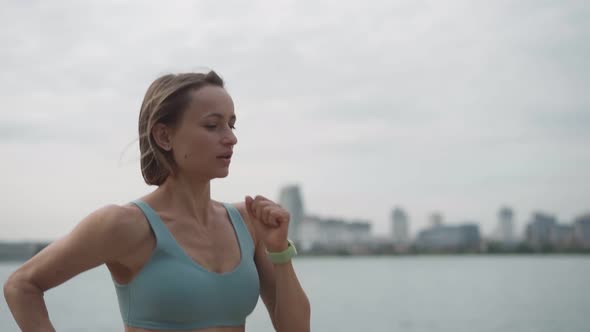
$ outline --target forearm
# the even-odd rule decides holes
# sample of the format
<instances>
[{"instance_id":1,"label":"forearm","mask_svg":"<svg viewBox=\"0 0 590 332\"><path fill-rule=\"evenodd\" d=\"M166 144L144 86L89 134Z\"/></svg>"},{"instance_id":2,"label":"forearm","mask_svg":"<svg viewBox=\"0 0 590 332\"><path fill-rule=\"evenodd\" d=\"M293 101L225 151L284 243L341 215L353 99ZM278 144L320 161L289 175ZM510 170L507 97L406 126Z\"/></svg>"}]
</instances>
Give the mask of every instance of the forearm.
<instances>
[{"instance_id":1,"label":"forearm","mask_svg":"<svg viewBox=\"0 0 590 332\"><path fill-rule=\"evenodd\" d=\"M20 328L24 332L54 332L55 330L50 321L48 316L48 312L43 297L43 292L33 285L22 282L8 280L4 286L4 294L6 301L15 320Z\"/></svg>"},{"instance_id":2,"label":"forearm","mask_svg":"<svg viewBox=\"0 0 590 332\"><path fill-rule=\"evenodd\" d=\"M276 279L274 315L276 320L277 326L279 332L305 332L310 331L310 319L311 313L309 301L299 282L291 262L284 264L274 264L274 270Z\"/></svg>"}]
</instances>

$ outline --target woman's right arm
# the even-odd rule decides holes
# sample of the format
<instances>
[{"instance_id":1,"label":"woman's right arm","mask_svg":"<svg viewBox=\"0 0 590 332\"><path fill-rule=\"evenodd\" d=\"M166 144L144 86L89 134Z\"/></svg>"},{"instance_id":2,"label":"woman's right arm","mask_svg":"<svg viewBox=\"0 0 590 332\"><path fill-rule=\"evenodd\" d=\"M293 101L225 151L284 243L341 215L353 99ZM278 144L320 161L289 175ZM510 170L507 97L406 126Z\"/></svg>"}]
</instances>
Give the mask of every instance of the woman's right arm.
<instances>
[{"instance_id":1,"label":"woman's right arm","mask_svg":"<svg viewBox=\"0 0 590 332\"><path fill-rule=\"evenodd\" d=\"M116 263L122 257L131 252L133 245L137 244L137 233L132 230L138 223L131 218L127 208L114 205L110 205L97 210L85 218L66 236L52 243L21 266L10 276L4 285L4 296L12 314L21 330L25 332L34 331L55 331L50 321L43 297L44 292L64 282L78 274L102 264L111 262Z\"/></svg>"}]
</instances>

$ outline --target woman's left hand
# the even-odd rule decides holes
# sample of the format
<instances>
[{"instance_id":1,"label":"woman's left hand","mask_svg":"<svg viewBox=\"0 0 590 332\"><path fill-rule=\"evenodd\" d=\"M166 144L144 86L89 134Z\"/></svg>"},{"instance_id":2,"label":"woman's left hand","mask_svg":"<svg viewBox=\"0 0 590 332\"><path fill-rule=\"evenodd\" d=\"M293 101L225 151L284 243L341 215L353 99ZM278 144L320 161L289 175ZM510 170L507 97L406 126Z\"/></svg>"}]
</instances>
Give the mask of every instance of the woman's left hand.
<instances>
[{"instance_id":1,"label":"woman's left hand","mask_svg":"<svg viewBox=\"0 0 590 332\"><path fill-rule=\"evenodd\" d=\"M246 208L255 226L257 234L261 239L269 252L279 252L287 249L288 245L287 239L288 237L288 225L290 220L290 216L289 212L278 204L262 196L258 195L253 198L246 195L245 202Z\"/></svg>"}]
</instances>

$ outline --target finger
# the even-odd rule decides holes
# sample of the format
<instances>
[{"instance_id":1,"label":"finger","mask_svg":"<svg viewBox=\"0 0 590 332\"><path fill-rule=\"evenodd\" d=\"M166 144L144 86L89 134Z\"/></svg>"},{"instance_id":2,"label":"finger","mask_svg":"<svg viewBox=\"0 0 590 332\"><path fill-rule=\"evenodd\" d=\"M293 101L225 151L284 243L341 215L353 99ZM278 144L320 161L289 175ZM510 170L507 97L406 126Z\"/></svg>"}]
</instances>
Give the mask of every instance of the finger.
<instances>
[{"instance_id":1,"label":"finger","mask_svg":"<svg viewBox=\"0 0 590 332\"><path fill-rule=\"evenodd\" d=\"M272 204L272 202L267 201L263 201L254 199L254 201L252 204L252 210L254 211L256 218L257 219L261 221L264 219L264 208Z\"/></svg>"},{"instance_id":2,"label":"finger","mask_svg":"<svg viewBox=\"0 0 590 332\"><path fill-rule=\"evenodd\" d=\"M254 200L251 196L247 195L245 198L245 201L246 209L250 216L253 217L255 216L252 206Z\"/></svg>"},{"instance_id":3,"label":"finger","mask_svg":"<svg viewBox=\"0 0 590 332\"><path fill-rule=\"evenodd\" d=\"M261 209L260 216L260 221L269 226L273 225L272 224L269 219L270 214L275 208L273 203L271 202L265 201L267 202L262 202L261 204L260 211Z\"/></svg>"},{"instance_id":4,"label":"finger","mask_svg":"<svg viewBox=\"0 0 590 332\"><path fill-rule=\"evenodd\" d=\"M286 223L289 222L290 218L290 216L289 212L283 209L281 209L279 214L278 215L277 219L282 223Z\"/></svg>"},{"instance_id":5,"label":"finger","mask_svg":"<svg viewBox=\"0 0 590 332\"><path fill-rule=\"evenodd\" d=\"M250 217L253 221L257 219L256 215L256 211L254 203L254 199L252 197L248 196L248 200L249 204L247 206L247 210L249 214Z\"/></svg>"},{"instance_id":6,"label":"finger","mask_svg":"<svg viewBox=\"0 0 590 332\"><path fill-rule=\"evenodd\" d=\"M261 214L262 216L261 220L264 224L269 225L268 219L271 211L271 206L269 205L263 206Z\"/></svg>"},{"instance_id":7,"label":"finger","mask_svg":"<svg viewBox=\"0 0 590 332\"><path fill-rule=\"evenodd\" d=\"M256 195L255 198L255 200L260 201L270 201L269 199L264 196L260 195Z\"/></svg>"},{"instance_id":8,"label":"finger","mask_svg":"<svg viewBox=\"0 0 590 332\"><path fill-rule=\"evenodd\" d=\"M269 222L274 226L280 226L281 220L280 222L281 215L281 211L277 209L274 209L271 213L269 217Z\"/></svg>"},{"instance_id":9,"label":"finger","mask_svg":"<svg viewBox=\"0 0 590 332\"><path fill-rule=\"evenodd\" d=\"M262 214L262 208L268 204L269 202L264 200L259 197L261 196L256 196L252 201L250 205L250 212L253 217L258 220L262 219L263 215Z\"/></svg>"},{"instance_id":10,"label":"finger","mask_svg":"<svg viewBox=\"0 0 590 332\"><path fill-rule=\"evenodd\" d=\"M264 196L260 195L256 195L254 199L253 204L253 205L256 210L256 206L260 205L264 205L269 204L278 206L279 205Z\"/></svg>"},{"instance_id":11,"label":"finger","mask_svg":"<svg viewBox=\"0 0 590 332\"><path fill-rule=\"evenodd\" d=\"M277 224L273 217L272 217L276 210L276 207L272 205L269 205L265 207L264 214L264 219L263 219L266 224L270 226L276 226Z\"/></svg>"},{"instance_id":12,"label":"finger","mask_svg":"<svg viewBox=\"0 0 590 332\"><path fill-rule=\"evenodd\" d=\"M259 200L254 199L254 200L252 203L252 208L254 219L260 221L261 217L261 205Z\"/></svg>"}]
</instances>

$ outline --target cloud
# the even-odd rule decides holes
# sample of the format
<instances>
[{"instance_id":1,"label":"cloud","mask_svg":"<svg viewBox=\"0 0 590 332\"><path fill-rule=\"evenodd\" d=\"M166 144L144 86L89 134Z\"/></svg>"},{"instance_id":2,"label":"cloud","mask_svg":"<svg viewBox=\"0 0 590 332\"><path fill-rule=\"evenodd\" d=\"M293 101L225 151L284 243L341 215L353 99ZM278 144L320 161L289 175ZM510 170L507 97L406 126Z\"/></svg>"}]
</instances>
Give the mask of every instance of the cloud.
<instances>
[{"instance_id":1,"label":"cloud","mask_svg":"<svg viewBox=\"0 0 590 332\"><path fill-rule=\"evenodd\" d=\"M243 192L258 191L274 197L283 183L302 182L311 212L373 219L379 232L387 231L389 211L396 204L408 206L417 228L424 224L428 213L435 209L448 213L448 220L477 219L489 230L494 226L496 210L502 204L513 204L523 218L533 209L546 207L567 220L585 209L583 184L590 174L583 166L590 160L587 150L590 107L590 47L587 42L589 9L584 1L541 3L537 1L501 2L441 1L313 2L300 1L206 2L98 2L53 1L50 5L40 2L11 2L3 5L0 62L0 145L15 154L50 150L31 159L6 161L1 168L19 178L43 180L17 163L48 164L53 157L78 166L76 183L88 176L86 187L123 186L117 199L134 195L143 190L134 151L126 146L136 138L137 116L144 91L153 79L168 72L214 69L224 77L236 104L238 145L231 178L217 181L217 195L226 200L241 199ZM97 201L109 201L109 189L100 189L68 215L71 219L92 208ZM62 192L49 200L78 200L74 183L71 192ZM28 199L39 205L51 192L42 190ZM57 225L67 216L62 213L47 217ZM9 214L18 219L19 202ZM2 189L0 196L8 200L12 192ZM64 172L62 182L74 181ZM16 226L14 236L26 234ZM552 194L541 194L550 185ZM368 196L370 204L358 202ZM24 190L16 185L10 190Z\"/></svg>"}]
</instances>

